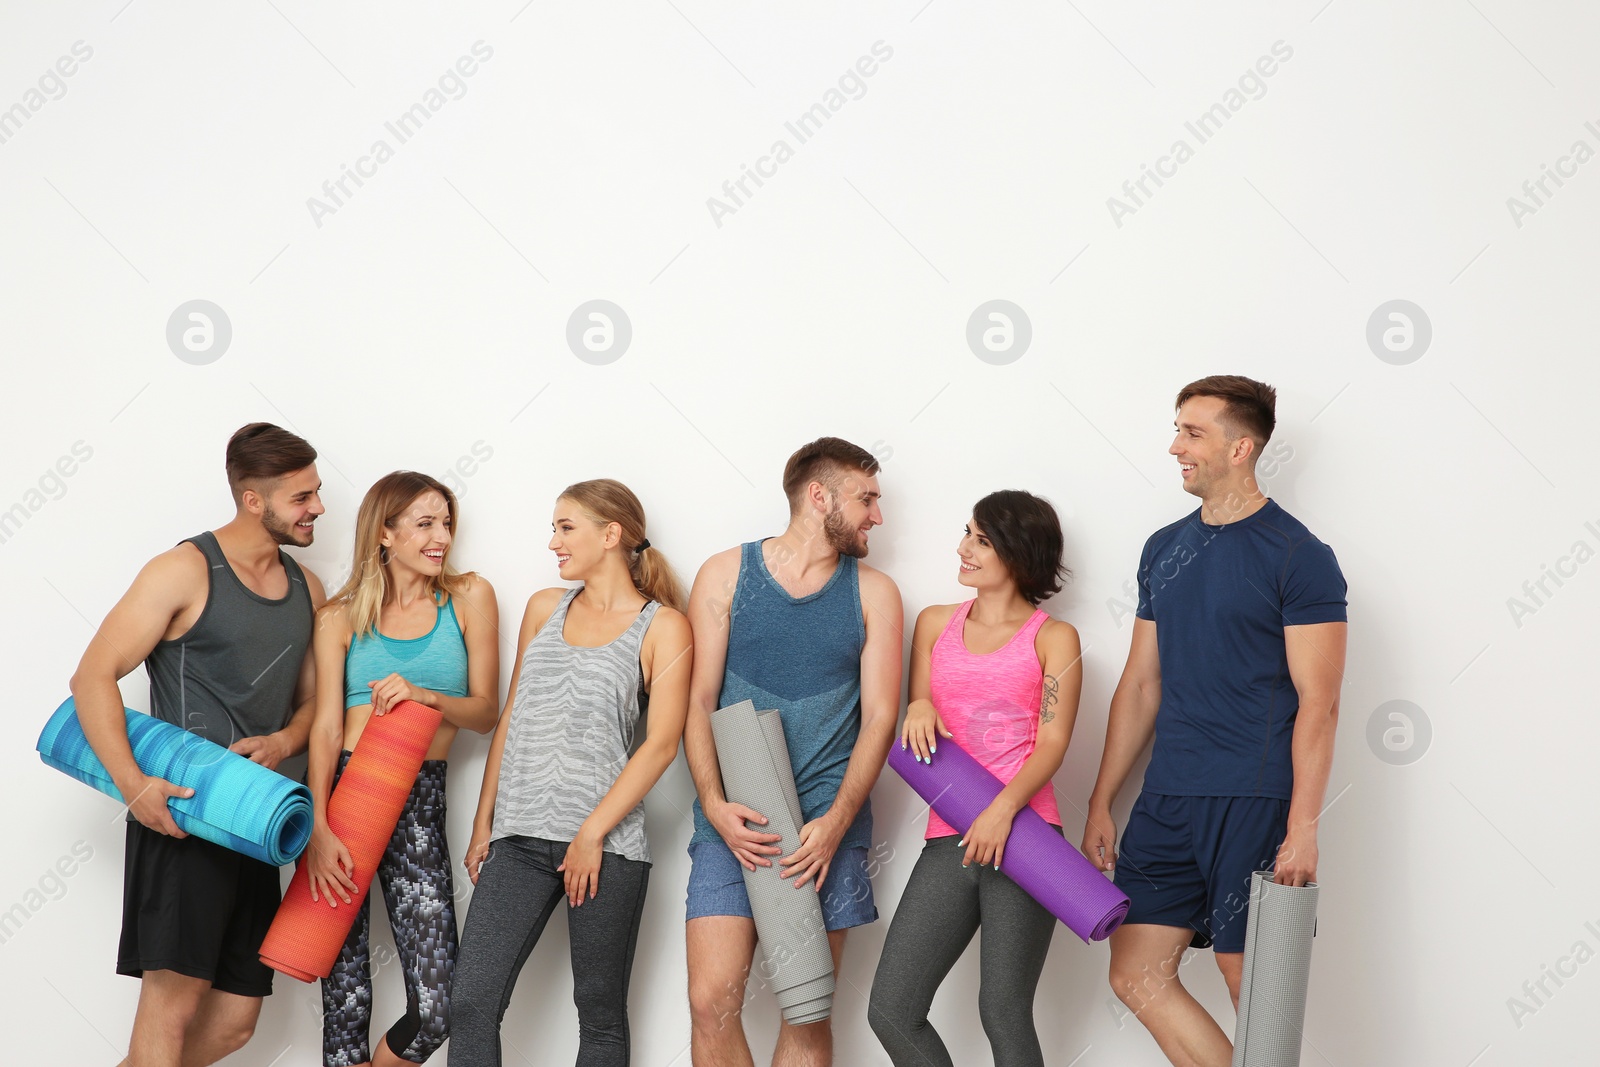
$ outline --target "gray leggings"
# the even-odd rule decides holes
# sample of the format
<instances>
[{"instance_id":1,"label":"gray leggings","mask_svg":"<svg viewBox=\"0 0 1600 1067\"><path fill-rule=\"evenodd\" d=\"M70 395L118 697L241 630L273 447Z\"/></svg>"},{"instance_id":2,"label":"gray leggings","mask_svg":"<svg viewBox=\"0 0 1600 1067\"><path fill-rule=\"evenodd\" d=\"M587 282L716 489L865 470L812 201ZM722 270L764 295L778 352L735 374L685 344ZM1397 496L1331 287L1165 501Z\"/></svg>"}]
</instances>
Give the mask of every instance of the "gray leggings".
<instances>
[{"instance_id":1,"label":"gray leggings","mask_svg":"<svg viewBox=\"0 0 1600 1067\"><path fill-rule=\"evenodd\" d=\"M449 1063L471 1067L496 1067L501 1064L500 1025L518 975L556 906L565 900L563 876L558 870L569 843L517 836L495 840L480 870L461 939L453 988ZM597 895L567 912L580 1038L577 1067L624 1067L629 1062L628 985L651 864L603 852Z\"/></svg>"},{"instance_id":2,"label":"gray leggings","mask_svg":"<svg viewBox=\"0 0 1600 1067\"><path fill-rule=\"evenodd\" d=\"M1042 1067L1044 1062L1033 1020L1033 1000L1057 919L1001 872L975 865L963 870L956 835L929 839L918 859L891 922L872 987L868 1020L895 1067L952 1067L952 1059L927 1016L936 991L982 924L979 1016L990 1043L995 1067Z\"/></svg>"}]
</instances>

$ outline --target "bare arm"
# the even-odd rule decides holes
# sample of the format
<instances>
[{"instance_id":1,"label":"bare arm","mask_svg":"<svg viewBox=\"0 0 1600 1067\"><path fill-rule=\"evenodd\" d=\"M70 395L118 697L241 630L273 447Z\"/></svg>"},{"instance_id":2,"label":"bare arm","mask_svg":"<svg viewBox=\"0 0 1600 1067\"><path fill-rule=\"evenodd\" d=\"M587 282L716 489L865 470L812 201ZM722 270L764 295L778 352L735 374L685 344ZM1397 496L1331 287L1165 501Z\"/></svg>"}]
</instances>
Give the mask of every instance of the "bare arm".
<instances>
[{"instance_id":1,"label":"bare arm","mask_svg":"<svg viewBox=\"0 0 1600 1067\"><path fill-rule=\"evenodd\" d=\"M799 874L797 886L814 877L819 892L839 844L882 771L898 722L902 674L901 648L904 641L904 610L899 590L888 576L863 564L859 571L866 635L860 663L862 720L860 730L836 798L826 813L800 829L801 847L780 861L785 879Z\"/></svg>"},{"instance_id":2,"label":"bare arm","mask_svg":"<svg viewBox=\"0 0 1600 1067\"><path fill-rule=\"evenodd\" d=\"M313 831L305 858L313 901L324 900L333 907L336 895L349 904L356 889L353 858L344 844L332 832L327 821L328 803L343 746L345 719L345 664L352 635L350 620L343 605L324 606L315 617L312 648L315 665L315 691L312 721L308 729L307 785L313 801Z\"/></svg>"},{"instance_id":3,"label":"bare arm","mask_svg":"<svg viewBox=\"0 0 1600 1067\"><path fill-rule=\"evenodd\" d=\"M1348 623L1332 622L1284 627L1285 644L1290 675L1298 695L1299 707L1292 737L1293 789L1288 818L1288 832L1276 861L1275 882L1298 886L1315 880L1318 859L1316 831L1330 775L1346 651Z\"/></svg>"},{"instance_id":4,"label":"bare arm","mask_svg":"<svg viewBox=\"0 0 1600 1067\"><path fill-rule=\"evenodd\" d=\"M1082 684L1082 658L1080 641L1076 629L1064 621L1052 620L1041 627L1035 641L1044 677L1035 747L1016 774L964 836L968 846L963 863L992 863L998 870L1015 815L1049 782L1064 760L1074 726Z\"/></svg>"},{"instance_id":5,"label":"bare arm","mask_svg":"<svg viewBox=\"0 0 1600 1067\"><path fill-rule=\"evenodd\" d=\"M528 600L520 626L514 666L505 703L496 726L487 756L471 840L463 863L475 885L480 866L487 854L491 834L503 755L519 685L522 662L529 643L553 613L564 590L546 589L534 594Z\"/></svg>"},{"instance_id":6,"label":"bare arm","mask_svg":"<svg viewBox=\"0 0 1600 1067\"><path fill-rule=\"evenodd\" d=\"M782 851L772 844L782 836L750 830L746 819L765 825L766 817L743 805L729 803L724 794L710 718L719 703L726 663L729 619L739 571L740 549L733 548L714 555L701 568L691 589L688 618L692 631L694 652L684 733L684 749L704 814L746 869L772 865L766 857Z\"/></svg>"},{"instance_id":7,"label":"bare arm","mask_svg":"<svg viewBox=\"0 0 1600 1067\"><path fill-rule=\"evenodd\" d=\"M192 791L143 773L132 754L118 681L144 661L178 616L203 601L209 585L202 554L187 542L154 558L140 572L128 590L107 615L83 655L70 683L79 719L87 739L136 819L148 828L175 837L188 836L175 824L167 807L168 796L192 796Z\"/></svg>"},{"instance_id":8,"label":"bare arm","mask_svg":"<svg viewBox=\"0 0 1600 1067\"><path fill-rule=\"evenodd\" d=\"M960 605L932 605L920 611L914 628L908 689L908 703L904 725L901 734L901 748L911 748L916 758L925 762L931 761L931 753L936 752L938 736L949 738L953 736L931 702L931 656L935 643Z\"/></svg>"},{"instance_id":9,"label":"bare arm","mask_svg":"<svg viewBox=\"0 0 1600 1067\"><path fill-rule=\"evenodd\" d=\"M1083 852L1103 870L1114 868L1116 835L1111 806L1137 759L1152 739L1161 700L1161 679L1156 624L1150 620L1136 619L1128 659L1110 704L1105 745L1096 782L1090 797Z\"/></svg>"},{"instance_id":10,"label":"bare arm","mask_svg":"<svg viewBox=\"0 0 1600 1067\"><path fill-rule=\"evenodd\" d=\"M581 826L561 866L570 903L575 907L598 892L601 855L605 838L628 813L634 810L676 757L687 714L693 657L692 630L685 615L663 605L651 622L641 649L641 664L650 701L646 738L623 768L603 798Z\"/></svg>"}]
</instances>

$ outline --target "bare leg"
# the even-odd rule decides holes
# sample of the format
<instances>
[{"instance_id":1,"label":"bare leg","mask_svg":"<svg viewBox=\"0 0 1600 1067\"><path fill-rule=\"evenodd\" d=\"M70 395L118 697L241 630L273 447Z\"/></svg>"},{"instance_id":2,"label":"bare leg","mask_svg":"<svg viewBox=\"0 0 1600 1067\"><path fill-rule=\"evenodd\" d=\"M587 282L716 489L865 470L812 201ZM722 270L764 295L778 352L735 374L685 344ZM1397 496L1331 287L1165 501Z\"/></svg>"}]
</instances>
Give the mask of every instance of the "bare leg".
<instances>
[{"instance_id":1,"label":"bare leg","mask_svg":"<svg viewBox=\"0 0 1600 1067\"><path fill-rule=\"evenodd\" d=\"M164 970L150 970L142 976L139 1000L127 1057L119 1067L183 1067L183 1051L186 1033L198 1011L202 1000L211 989L209 981Z\"/></svg>"},{"instance_id":2,"label":"bare leg","mask_svg":"<svg viewBox=\"0 0 1600 1067\"><path fill-rule=\"evenodd\" d=\"M785 1021L781 1025L773 1059L773 1067L830 1067L833 1057L831 1018L819 1022L793 1027ZM838 977L847 930L829 931L828 936L833 959L835 977Z\"/></svg>"},{"instance_id":3,"label":"bare leg","mask_svg":"<svg viewBox=\"0 0 1600 1067\"><path fill-rule=\"evenodd\" d=\"M1193 932L1185 928L1140 924L1124 925L1111 935L1110 983L1117 996L1140 1019L1174 1067L1230 1067L1233 1047L1224 1032L1181 984L1178 972L1184 950L1189 944Z\"/></svg>"},{"instance_id":4,"label":"bare leg","mask_svg":"<svg viewBox=\"0 0 1600 1067\"><path fill-rule=\"evenodd\" d=\"M1243 962L1243 953L1219 953L1214 953L1217 965L1227 984L1236 1014L1238 1009L1242 978Z\"/></svg>"},{"instance_id":5,"label":"bare leg","mask_svg":"<svg viewBox=\"0 0 1600 1067\"><path fill-rule=\"evenodd\" d=\"M241 996L207 988L185 1033L181 1061L182 1067L208 1067L245 1046L253 1035L262 1005L262 998Z\"/></svg>"},{"instance_id":6,"label":"bare leg","mask_svg":"<svg viewBox=\"0 0 1600 1067\"><path fill-rule=\"evenodd\" d=\"M686 929L691 1025L692 1067L754 1067L742 1024L742 1012L748 975L757 942L754 920L733 916L710 916L687 920Z\"/></svg>"}]
</instances>

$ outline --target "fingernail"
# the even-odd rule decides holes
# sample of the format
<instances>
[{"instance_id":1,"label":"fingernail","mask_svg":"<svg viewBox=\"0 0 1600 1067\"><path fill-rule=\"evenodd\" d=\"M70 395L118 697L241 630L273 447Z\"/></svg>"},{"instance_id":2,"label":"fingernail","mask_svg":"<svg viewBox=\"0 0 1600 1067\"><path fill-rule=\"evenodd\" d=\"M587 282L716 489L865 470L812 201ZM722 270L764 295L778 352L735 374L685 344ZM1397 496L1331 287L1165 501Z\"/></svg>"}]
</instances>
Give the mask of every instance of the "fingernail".
<instances>
[{"instance_id":1,"label":"fingernail","mask_svg":"<svg viewBox=\"0 0 1600 1067\"><path fill-rule=\"evenodd\" d=\"M936 745L930 745L930 752L936 753L937 750Z\"/></svg>"},{"instance_id":2,"label":"fingernail","mask_svg":"<svg viewBox=\"0 0 1600 1067\"><path fill-rule=\"evenodd\" d=\"M958 847L963 847L965 843L964 839L960 839L958 842Z\"/></svg>"}]
</instances>

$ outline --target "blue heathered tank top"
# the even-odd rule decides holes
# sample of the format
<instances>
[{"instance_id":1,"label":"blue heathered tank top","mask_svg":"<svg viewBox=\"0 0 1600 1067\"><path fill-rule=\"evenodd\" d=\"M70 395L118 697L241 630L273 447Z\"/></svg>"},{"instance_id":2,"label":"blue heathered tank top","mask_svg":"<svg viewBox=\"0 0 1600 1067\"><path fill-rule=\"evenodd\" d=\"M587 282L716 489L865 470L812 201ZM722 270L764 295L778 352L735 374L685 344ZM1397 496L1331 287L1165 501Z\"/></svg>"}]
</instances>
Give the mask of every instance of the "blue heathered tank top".
<instances>
[{"instance_id":1,"label":"blue heathered tank top","mask_svg":"<svg viewBox=\"0 0 1600 1067\"><path fill-rule=\"evenodd\" d=\"M730 618L726 664L719 708L750 699L758 710L779 710L805 822L825 814L835 799L859 733L861 717L860 657L866 640L856 558L841 555L836 570L821 590L795 599L780 586L765 566L760 541L742 544L740 568ZM864 802L840 843L840 848L871 847L872 823L870 799ZM705 817L697 798L694 804L694 842L722 840Z\"/></svg>"},{"instance_id":2,"label":"blue heathered tank top","mask_svg":"<svg viewBox=\"0 0 1600 1067\"><path fill-rule=\"evenodd\" d=\"M376 630L352 637L345 664L346 708L371 704L371 690L367 684L397 672L413 685L450 696L463 697L468 696L468 665L466 648L451 599L437 608L435 626L427 635L413 639L389 638Z\"/></svg>"}]
</instances>

